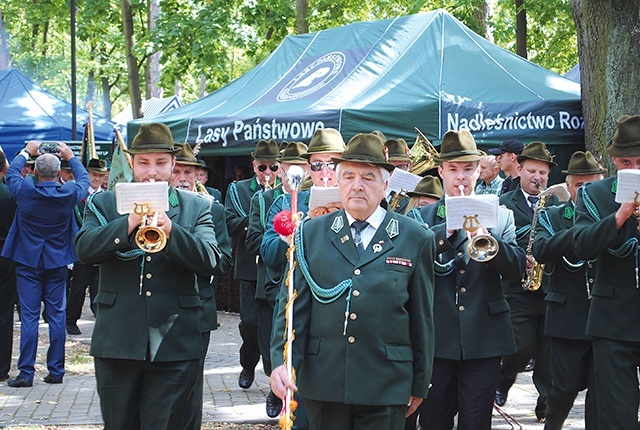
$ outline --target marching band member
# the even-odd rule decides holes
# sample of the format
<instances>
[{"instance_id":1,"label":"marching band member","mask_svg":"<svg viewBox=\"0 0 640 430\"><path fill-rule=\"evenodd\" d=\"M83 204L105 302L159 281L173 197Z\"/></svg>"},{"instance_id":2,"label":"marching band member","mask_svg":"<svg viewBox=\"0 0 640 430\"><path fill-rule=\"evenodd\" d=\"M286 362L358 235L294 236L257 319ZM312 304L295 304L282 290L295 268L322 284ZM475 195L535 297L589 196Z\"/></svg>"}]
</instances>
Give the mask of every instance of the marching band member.
<instances>
[{"instance_id":1,"label":"marching band member","mask_svg":"<svg viewBox=\"0 0 640 430\"><path fill-rule=\"evenodd\" d=\"M236 247L234 271L234 278L240 283L240 318L239 329L242 339L242 344L240 350L240 362L242 369L238 381L239 386L244 389L248 389L253 383L255 376L255 368L261 357L258 341L258 302L255 298L256 294L257 272L256 255L248 252L245 245L246 234L248 227L251 198L256 193L277 186L277 174L280 168L276 160L279 156L278 144L273 140L268 141L260 140L252 154L255 177L231 183L228 188L225 200L226 220L229 235L236 239Z\"/></svg>"},{"instance_id":2,"label":"marching band member","mask_svg":"<svg viewBox=\"0 0 640 430\"><path fill-rule=\"evenodd\" d=\"M503 281L503 288L510 307L510 313L518 352L503 357L496 393L496 403L500 406L505 404L508 392L515 381L518 372L522 371L531 357L536 356L536 362L533 376L533 380L539 394L535 410L538 421L545 422L545 398L550 379L548 355L551 340L543 333L545 313L544 297L546 290L546 285L536 291L523 290L521 279L512 279ZM516 229L516 239L521 249L527 249L531 233L531 226L535 210L538 206L539 194L546 188L550 170L557 165L543 142L531 142L516 159L521 167L519 187L501 196L499 202L513 211ZM527 267L531 268L533 264L533 257L527 254ZM553 196L547 203L554 204L558 201Z\"/></svg>"},{"instance_id":3,"label":"marching band member","mask_svg":"<svg viewBox=\"0 0 640 430\"><path fill-rule=\"evenodd\" d=\"M168 187L169 211L158 212L157 227L166 237L166 245L162 252L150 254L134 246L134 237L143 219L142 215L134 212L124 216L117 212L115 191L95 193L87 202L84 226L75 238L76 253L82 263L100 265L100 281L96 300L96 319L92 338L91 353L94 357L97 388L106 429L128 429L139 428L172 429L182 428L192 414L189 396L197 381L203 349L199 322L200 300L196 283L196 275L211 276L220 262L220 251L217 245L208 202L198 196ZM148 123L141 126L128 151L132 156L134 182L170 181L177 151L169 128L161 123Z\"/></svg>"},{"instance_id":4,"label":"marching band member","mask_svg":"<svg viewBox=\"0 0 640 430\"><path fill-rule=\"evenodd\" d=\"M586 326L590 295L596 270L595 264L590 261L580 261L573 252L571 245L573 233L575 197L578 190L584 183L601 180L605 170L600 167L590 152L577 151L570 159L567 170L562 171L567 175L565 183L571 199L563 204L540 210L532 249L534 258L541 264L545 264L544 272L549 276L549 291L545 298L546 305L545 334L551 339L550 360L551 384L548 390L546 402L546 415L545 430L560 430L572 407L578 392L588 388L585 409L586 429L597 429L595 378L591 338L586 333Z\"/></svg>"},{"instance_id":5,"label":"marching band member","mask_svg":"<svg viewBox=\"0 0 640 430\"><path fill-rule=\"evenodd\" d=\"M598 268L591 294L591 301L587 323L587 334L591 336L596 374L598 425L604 429L628 429L637 428L639 391L638 380L638 366L640 362L640 292L638 276L638 223L636 203L619 204L614 200L618 184L618 179L615 176L583 186L578 192L573 242L573 249L577 257L584 260L596 259ZM618 170L640 169L640 115L629 116L625 115L619 119L613 139L606 145L606 150Z\"/></svg>"},{"instance_id":6,"label":"marching band member","mask_svg":"<svg viewBox=\"0 0 640 430\"><path fill-rule=\"evenodd\" d=\"M302 222L295 237L297 262L301 269L294 275L297 298L293 304L293 323L296 337L292 348L300 395L304 398L311 427L316 430L354 429L397 429L402 427L407 413L412 413L427 395L432 366L433 348L433 274L434 242L433 233L415 221L382 208L380 203L384 197L389 172L395 167L385 161L380 138L371 134L358 134L352 138L342 155L331 160L337 165L338 187L344 209ZM284 399L287 389L297 390L283 363L284 332L286 307L281 306L275 322L272 349L273 369L270 380L274 393Z\"/></svg>"},{"instance_id":7,"label":"marching band member","mask_svg":"<svg viewBox=\"0 0 640 430\"><path fill-rule=\"evenodd\" d=\"M418 410L420 424L423 429L451 429L454 425L454 416L458 414L457 429L490 429L495 389L502 355L513 353L516 349L509 314L509 306L502 292L501 278L520 281L525 263L524 251L516 244L513 211L498 207L498 226L489 230L482 228L483 234L491 234L498 246L497 254L486 261L473 261L466 250L470 239L463 230L447 231L445 197L438 202L422 207L417 218L428 225L436 236L435 288L434 307L435 339L435 359L429 394ZM461 196L461 187L464 195L472 195L479 173L478 162L487 154L477 149L475 140L468 130L447 131L443 138L440 152L435 159L441 163L437 171L443 179L446 197ZM415 429L415 416L408 418L406 428Z\"/></svg>"}]
</instances>

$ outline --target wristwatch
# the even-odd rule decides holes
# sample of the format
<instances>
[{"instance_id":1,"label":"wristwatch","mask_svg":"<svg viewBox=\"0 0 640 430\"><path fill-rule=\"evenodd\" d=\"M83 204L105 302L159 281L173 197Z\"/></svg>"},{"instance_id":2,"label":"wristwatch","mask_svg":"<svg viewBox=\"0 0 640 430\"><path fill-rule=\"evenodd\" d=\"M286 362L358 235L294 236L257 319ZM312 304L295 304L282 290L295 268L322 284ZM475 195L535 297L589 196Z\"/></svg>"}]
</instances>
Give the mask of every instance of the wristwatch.
<instances>
[{"instance_id":1,"label":"wristwatch","mask_svg":"<svg viewBox=\"0 0 640 430\"><path fill-rule=\"evenodd\" d=\"M20 151L20 155L21 154L25 157L27 161L30 160L31 156L31 154L25 149L24 149Z\"/></svg>"}]
</instances>

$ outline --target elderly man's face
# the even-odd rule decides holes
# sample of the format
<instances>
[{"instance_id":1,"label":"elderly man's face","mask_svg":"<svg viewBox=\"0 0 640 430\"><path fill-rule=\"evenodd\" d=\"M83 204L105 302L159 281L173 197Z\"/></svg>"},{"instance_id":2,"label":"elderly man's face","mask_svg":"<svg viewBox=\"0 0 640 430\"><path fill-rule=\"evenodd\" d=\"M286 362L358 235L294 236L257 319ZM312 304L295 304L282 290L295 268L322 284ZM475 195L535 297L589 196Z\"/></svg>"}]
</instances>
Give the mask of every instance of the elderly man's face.
<instances>
[{"instance_id":1,"label":"elderly man's face","mask_svg":"<svg viewBox=\"0 0 640 430\"><path fill-rule=\"evenodd\" d=\"M205 169L196 168L195 173L195 178L203 184L205 184L208 180L208 171Z\"/></svg>"},{"instance_id":2,"label":"elderly man's face","mask_svg":"<svg viewBox=\"0 0 640 430\"><path fill-rule=\"evenodd\" d=\"M176 163L172 171L171 181L171 185L175 188L187 190L192 191L194 190L196 175L196 168L193 166Z\"/></svg>"},{"instance_id":3,"label":"elderly man's face","mask_svg":"<svg viewBox=\"0 0 640 430\"><path fill-rule=\"evenodd\" d=\"M387 183L382 181L382 174L378 166L363 163L343 162L341 164L338 180L339 193L341 201L346 211L353 217L358 220L365 220L374 212L379 205L385 194Z\"/></svg>"},{"instance_id":4,"label":"elderly man's face","mask_svg":"<svg viewBox=\"0 0 640 430\"><path fill-rule=\"evenodd\" d=\"M496 161L496 156L490 155L479 161L480 168L479 173L479 178L486 183L490 182L496 178L500 169L499 168Z\"/></svg>"},{"instance_id":5,"label":"elderly man's face","mask_svg":"<svg viewBox=\"0 0 640 430\"><path fill-rule=\"evenodd\" d=\"M172 154L166 153L143 153L141 154L136 154L132 157L134 182L165 181L170 182L172 170L175 164L175 158Z\"/></svg>"}]
</instances>

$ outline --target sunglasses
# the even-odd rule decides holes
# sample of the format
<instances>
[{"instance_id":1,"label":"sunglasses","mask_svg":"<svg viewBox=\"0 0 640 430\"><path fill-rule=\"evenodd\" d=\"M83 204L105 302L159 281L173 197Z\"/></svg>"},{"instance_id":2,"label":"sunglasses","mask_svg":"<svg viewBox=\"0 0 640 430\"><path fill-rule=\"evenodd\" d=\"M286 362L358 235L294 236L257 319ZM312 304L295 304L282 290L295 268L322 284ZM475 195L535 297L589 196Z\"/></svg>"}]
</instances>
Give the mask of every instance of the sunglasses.
<instances>
[{"instance_id":1,"label":"sunglasses","mask_svg":"<svg viewBox=\"0 0 640 430\"><path fill-rule=\"evenodd\" d=\"M279 165L277 164L272 164L268 166L264 164L262 164L257 166L259 172L265 172L267 169L268 168L273 172L277 172L279 169Z\"/></svg>"},{"instance_id":2,"label":"sunglasses","mask_svg":"<svg viewBox=\"0 0 640 430\"><path fill-rule=\"evenodd\" d=\"M330 171L335 171L335 166L334 162L331 161L327 162L321 162L317 161L317 162L310 163L310 167L311 171L315 172L319 172L320 171L325 167Z\"/></svg>"}]
</instances>

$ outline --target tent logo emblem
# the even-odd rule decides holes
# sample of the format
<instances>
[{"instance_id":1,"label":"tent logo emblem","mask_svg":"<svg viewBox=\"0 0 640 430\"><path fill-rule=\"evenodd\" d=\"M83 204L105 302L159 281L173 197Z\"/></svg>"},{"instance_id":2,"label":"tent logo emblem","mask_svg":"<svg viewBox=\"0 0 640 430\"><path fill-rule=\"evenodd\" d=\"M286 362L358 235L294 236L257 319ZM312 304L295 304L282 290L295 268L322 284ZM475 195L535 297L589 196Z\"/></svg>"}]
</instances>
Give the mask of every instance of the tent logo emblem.
<instances>
[{"instance_id":1,"label":"tent logo emblem","mask_svg":"<svg viewBox=\"0 0 640 430\"><path fill-rule=\"evenodd\" d=\"M343 69L345 62L345 55L341 52L335 51L322 56L314 61L295 76L278 94L277 99L279 102L292 101L304 97L321 89L334 79Z\"/></svg>"}]
</instances>

